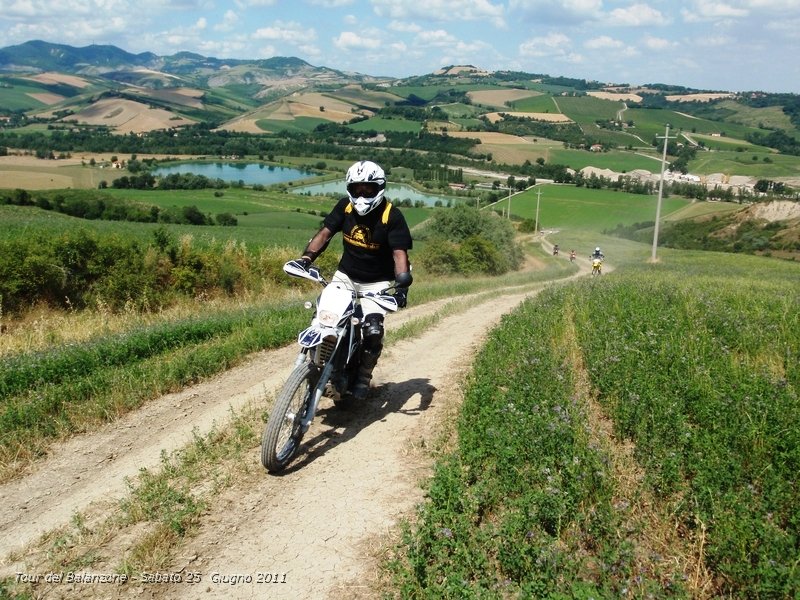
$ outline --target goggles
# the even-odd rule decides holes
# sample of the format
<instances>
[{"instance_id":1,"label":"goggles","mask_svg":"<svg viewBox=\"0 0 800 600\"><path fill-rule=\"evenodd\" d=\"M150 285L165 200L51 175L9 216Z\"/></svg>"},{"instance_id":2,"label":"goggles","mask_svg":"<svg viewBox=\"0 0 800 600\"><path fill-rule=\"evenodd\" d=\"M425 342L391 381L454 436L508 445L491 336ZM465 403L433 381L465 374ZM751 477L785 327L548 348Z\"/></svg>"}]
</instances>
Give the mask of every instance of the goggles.
<instances>
[{"instance_id":1,"label":"goggles","mask_svg":"<svg viewBox=\"0 0 800 600\"><path fill-rule=\"evenodd\" d=\"M378 195L378 194L382 188L380 184L372 182L353 182L348 185L347 189L350 195L355 198L361 197L368 198L373 198Z\"/></svg>"}]
</instances>

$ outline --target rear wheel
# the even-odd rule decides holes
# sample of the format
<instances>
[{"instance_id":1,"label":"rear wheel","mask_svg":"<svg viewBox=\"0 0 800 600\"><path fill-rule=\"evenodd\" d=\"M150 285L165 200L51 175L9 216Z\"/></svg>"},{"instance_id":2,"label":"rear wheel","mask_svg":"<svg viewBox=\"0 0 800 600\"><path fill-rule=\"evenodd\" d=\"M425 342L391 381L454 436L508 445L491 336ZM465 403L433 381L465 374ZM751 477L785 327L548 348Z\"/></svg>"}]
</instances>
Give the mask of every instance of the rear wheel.
<instances>
[{"instance_id":1,"label":"rear wheel","mask_svg":"<svg viewBox=\"0 0 800 600\"><path fill-rule=\"evenodd\" d=\"M310 406L319 375L318 368L306 361L293 370L277 398L271 412L262 437L262 447L261 458L263 466L271 473L279 472L287 466L297 452L304 433L301 426Z\"/></svg>"}]
</instances>

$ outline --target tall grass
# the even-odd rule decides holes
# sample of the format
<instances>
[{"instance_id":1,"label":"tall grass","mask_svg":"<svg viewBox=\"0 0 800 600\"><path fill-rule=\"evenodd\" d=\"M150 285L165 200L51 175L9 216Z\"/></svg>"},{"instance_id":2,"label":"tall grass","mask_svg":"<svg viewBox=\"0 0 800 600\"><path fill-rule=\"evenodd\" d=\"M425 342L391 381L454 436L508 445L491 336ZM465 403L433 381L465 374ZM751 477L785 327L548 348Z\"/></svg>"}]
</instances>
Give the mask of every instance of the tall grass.
<instances>
[{"instance_id":1,"label":"tall grass","mask_svg":"<svg viewBox=\"0 0 800 600\"><path fill-rule=\"evenodd\" d=\"M179 389L202 378L229 368L242 361L245 356L260 349L281 346L291 341L309 316L295 306L275 305L207 317L199 317L108 336L47 351L6 356L0 365L0 481L12 477L39 455L45 452L51 441L111 420L162 394Z\"/></svg>"}]
</instances>

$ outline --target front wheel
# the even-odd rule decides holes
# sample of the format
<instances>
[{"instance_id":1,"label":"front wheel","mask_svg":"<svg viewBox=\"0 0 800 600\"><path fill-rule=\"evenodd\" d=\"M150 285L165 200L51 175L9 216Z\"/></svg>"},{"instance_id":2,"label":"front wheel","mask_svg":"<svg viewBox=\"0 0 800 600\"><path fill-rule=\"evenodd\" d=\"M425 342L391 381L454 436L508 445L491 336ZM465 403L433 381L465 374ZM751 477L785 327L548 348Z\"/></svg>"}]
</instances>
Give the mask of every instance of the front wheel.
<instances>
[{"instance_id":1,"label":"front wheel","mask_svg":"<svg viewBox=\"0 0 800 600\"><path fill-rule=\"evenodd\" d=\"M293 370L278 396L272 409L262 437L262 447L261 458L263 466L272 474L284 469L296 454L303 436L302 423L311 405L319 374L317 367L308 362L304 362Z\"/></svg>"}]
</instances>

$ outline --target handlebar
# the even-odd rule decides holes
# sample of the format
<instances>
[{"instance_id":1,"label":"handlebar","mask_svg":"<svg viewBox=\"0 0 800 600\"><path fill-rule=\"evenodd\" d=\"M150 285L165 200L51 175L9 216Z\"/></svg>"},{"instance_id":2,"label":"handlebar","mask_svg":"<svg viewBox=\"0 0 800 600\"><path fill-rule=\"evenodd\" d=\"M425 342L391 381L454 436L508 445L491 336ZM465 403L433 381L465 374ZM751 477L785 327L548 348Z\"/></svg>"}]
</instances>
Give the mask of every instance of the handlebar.
<instances>
[{"instance_id":1,"label":"handlebar","mask_svg":"<svg viewBox=\"0 0 800 600\"><path fill-rule=\"evenodd\" d=\"M316 266L311 265L306 269L298 260L290 260L284 264L283 269L288 275L314 281L325 287L329 284ZM398 287L396 283L378 292L369 291L365 292L359 291L354 293L357 298L367 298L376 302L384 308L391 311L396 311L398 308L397 302L394 297L390 293Z\"/></svg>"}]
</instances>

